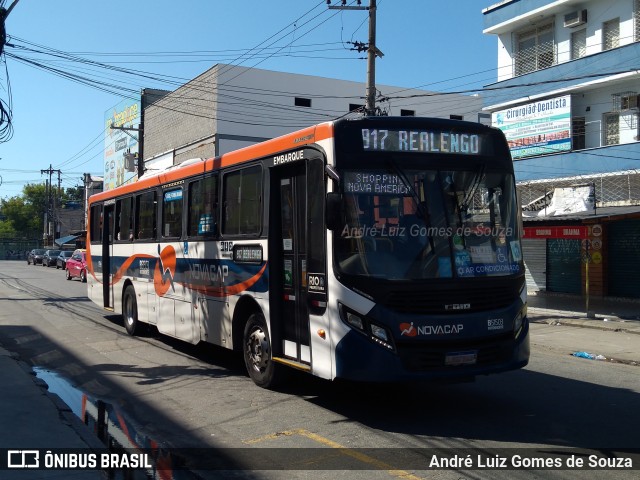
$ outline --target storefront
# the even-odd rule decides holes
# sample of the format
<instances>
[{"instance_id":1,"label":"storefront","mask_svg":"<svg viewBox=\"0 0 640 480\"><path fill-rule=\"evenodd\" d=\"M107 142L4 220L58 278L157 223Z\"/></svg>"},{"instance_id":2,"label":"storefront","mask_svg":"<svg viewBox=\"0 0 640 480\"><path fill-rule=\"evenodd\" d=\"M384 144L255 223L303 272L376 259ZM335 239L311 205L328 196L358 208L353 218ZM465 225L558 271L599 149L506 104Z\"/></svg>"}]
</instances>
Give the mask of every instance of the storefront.
<instances>
[{"instance_id":1,"label":"storefront","mask_svg":"<svg viewBox=\"0 0 640 480\"><path fill-rule=\"evenodd\" d=\"M640 298L640 218L630 218L610 223L607 229L608 240L607 245L607 274L608 296Z\"/></svg>"},{"instance_id":2,"label":"storefront","mask_svg":"<svg viewBox=\"0 0 640 480\"><path fill-rule=\"evenodd\" d=\"M525 226L525 230L523 250L528 273L527 280L532 279L534 283L528 286L528 290L532 292L541 291L576 294L582 294L582 263L583 257L582 244L589 234L588 226L574 224L556 225Z\"/></svg>"},{"instance_id":3,"label":"storefront","mask_svg":"<svg viewBox=\"0 0 640 480\"><path fill-rule=\"evenodd\" d=\"M582 216L574 215L563 217L524 219L523 253L527 270L527 288L530 293L549 292L584 295L588 289L590 296L640 298L640 206L627 207L611 207L599 209L597 213Z\"/></svg>"}]
</instances>

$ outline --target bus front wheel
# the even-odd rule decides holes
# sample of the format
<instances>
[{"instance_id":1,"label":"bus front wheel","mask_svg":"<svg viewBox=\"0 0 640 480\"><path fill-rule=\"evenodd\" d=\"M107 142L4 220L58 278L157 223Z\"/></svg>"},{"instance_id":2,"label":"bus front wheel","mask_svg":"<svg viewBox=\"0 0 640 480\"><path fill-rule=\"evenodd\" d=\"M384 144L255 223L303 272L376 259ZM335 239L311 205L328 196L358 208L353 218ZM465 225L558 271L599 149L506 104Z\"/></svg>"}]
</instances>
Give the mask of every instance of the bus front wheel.
<instances>
[{"instance_id":1,"label":"bus front wheel","mask_svg":"<svg viewBox=\"0 0 640 480\"><path fill-rule=\"evenodd\" d=\"M137 302L134 287L130 285L126 287L122 301L123 303L122 314L126 331L131 335L135 335L139 328L137 306Z\"/></svg>"},{"instance_id":2,"label":"bus front wheel","mask_svg":"<svg viewBox=\"0 0 640 480\"><path fill-rule=\"evenodd\" d=\"M284 367L274 362L272 358L272 350L269 335L264 317L261 313L254 313L249 318L245 326L243 341L243 351L245 363L249 375L256 385L265 388L270 388L278 384L282 380Z\"/></svg>"}]
</instances>

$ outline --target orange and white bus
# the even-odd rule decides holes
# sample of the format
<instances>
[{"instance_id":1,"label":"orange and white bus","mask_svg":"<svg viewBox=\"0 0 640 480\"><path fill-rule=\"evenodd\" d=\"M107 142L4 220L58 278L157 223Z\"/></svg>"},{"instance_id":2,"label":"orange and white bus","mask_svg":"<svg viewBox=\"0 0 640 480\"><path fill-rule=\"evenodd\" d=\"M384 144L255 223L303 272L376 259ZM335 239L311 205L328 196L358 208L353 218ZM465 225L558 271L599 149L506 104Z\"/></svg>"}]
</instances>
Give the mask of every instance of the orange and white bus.
<instances>
[{"instance_id":1,"label":"orange and white bus","mask_svg":"<svg viewBox=\"0 0 640 480\"><path fill-rule=\"evenodd\" d=\"M214 158L192 160L90 198L87 243L88 295L96 304L123 316L126 330L134 335L142 323L154 325L160 333L192 343L206 342L242 352L250 377L260 386L271 387L292 367L326 379L342 378L365 381L468 380L475 376L520 368L529 362L529 344L524 267L521 250L521 218L517 201L512 162L505 137L499 130L476 123L449 120L405 117L366 117L325 123Z\"/></svg>"}]
</instances>

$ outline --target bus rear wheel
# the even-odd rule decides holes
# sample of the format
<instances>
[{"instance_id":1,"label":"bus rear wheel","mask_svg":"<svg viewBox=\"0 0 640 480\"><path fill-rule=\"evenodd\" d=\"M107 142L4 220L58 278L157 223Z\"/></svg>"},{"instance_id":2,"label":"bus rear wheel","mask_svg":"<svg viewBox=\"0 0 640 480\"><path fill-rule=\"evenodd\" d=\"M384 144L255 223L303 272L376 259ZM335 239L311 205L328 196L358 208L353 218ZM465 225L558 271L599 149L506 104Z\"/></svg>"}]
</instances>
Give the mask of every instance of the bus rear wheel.
<instances>
[{"instance_id":1,"label":"bus rear wheel","mask_svg":"<svg viewBox=\"0 0 640 480\"><path fill-rule=\"evenodd\" d=\"M272 350L269 335L264 317L261 313L254 313L249 318L245 326L243 340L243 351L245 363L249 375L255 384L263 388L270 388L275 386L281 382L284 376L283 370L285 367L274 362L272 356Z\"/></svg>"},{"instance_id":2,"label":"bus rear wheel","mask_svg":"<svg viewBox=\"0 0 640 480\"><path fill-rule=\"evenodd\" d=\"M132 336L136 334L139 329L139 324L138 317L136 296L134 287L132 285L128 285L125 289L122 302L122 314L126 331Z\"/></svg>"}]
</instances>

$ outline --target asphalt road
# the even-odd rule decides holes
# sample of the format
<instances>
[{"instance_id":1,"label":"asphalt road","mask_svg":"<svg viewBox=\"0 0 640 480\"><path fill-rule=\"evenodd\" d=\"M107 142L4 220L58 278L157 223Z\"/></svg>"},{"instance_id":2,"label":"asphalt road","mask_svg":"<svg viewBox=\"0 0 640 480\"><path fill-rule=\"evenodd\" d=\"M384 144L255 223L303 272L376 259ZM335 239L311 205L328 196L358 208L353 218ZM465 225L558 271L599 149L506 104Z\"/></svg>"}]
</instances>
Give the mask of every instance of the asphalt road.
<instances>
[{"instance_id":1,"label":"asphalt road","mask_svg":"<svg viewBox=\"0 0 640 480\"><path fill-rule=\"evenodd\" d=\"M371 386L329 382L298 375L281 391L268 391L255 386L245 373L241 357L217 347L187 345L152 333L135 339L126 334L120 319L96 307L86 297L86 284L65 280L63 271L9 261L0 263L0 344L37 368L38 374L76 411L84 399L89 416L111 411L129 433L125 436L116 432L118 425L111 426L116 439L122 444L134 437L139 444L155 441L189 461L210 460L214 451L227 463L250 472L235 472L244 478L326 478L327 473L319 470L338 468L329 474L338 478L580 478L591 473L575 469L470 469L460 466L438 470L419 468L432 458L432 452L457 453L461 456L481 454L485 465L506 459L510 465L515 455L538 458L547 454L564 462L571 454L626 455L640 448L639 366L591 361L570 356L567 350L576 327L564 327L551 332L546 324L532 324L532 358L528 367L520 371L480 378L475 383L451 385ZM606 469L594 473L600 478L637 478L637 471ZM611 332L590 331L591 341ZM201 476L215 479L218 472L200 471ZM640 334L629 340L640 346Z\"/></svg>"}]
</instances>

